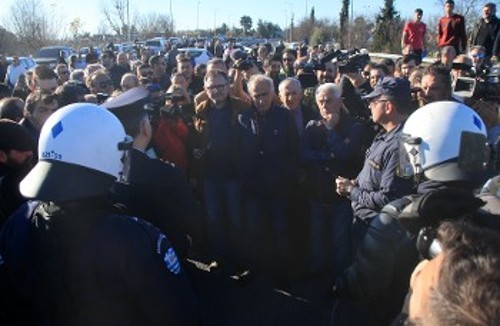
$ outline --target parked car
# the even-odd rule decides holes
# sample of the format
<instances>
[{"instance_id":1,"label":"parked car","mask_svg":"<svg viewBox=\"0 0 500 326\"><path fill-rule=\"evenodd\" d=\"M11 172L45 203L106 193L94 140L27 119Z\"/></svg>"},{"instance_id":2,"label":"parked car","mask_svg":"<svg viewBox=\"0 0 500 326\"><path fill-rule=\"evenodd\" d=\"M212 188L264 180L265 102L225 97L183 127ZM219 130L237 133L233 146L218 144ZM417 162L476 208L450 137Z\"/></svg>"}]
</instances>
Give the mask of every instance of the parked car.
<instances>
[{"instance_id":1,"label":"parked car","mask_svg":"<svg viewBox=\"0 0 500 326\"><path fill-rule=\"evenodd\" d=\"M150 52L155 54L161 51L166 51L167 40L165 38L161 37L154 37L156 38L149 39L145 41L145 45L144 46L150 49Z\"/></svg>"},{"instance_id":2,"label":"parked car","mask_svg":"<svg viewBox=\"0 0 500 326\"><path fill-rule=\"evenodd\" d=\"M33 68L36 64L34 60L32 58L28 57L19 57L20 64L27 70L29 70ZM6 60L9 66L13 61L13 57L6 57Z\"/></svg>"},{"instance_id":3,"label":"parked car","mask_svg":"<svg viewBox=\"0 0 500 326\"><path fill-rule=\"evenodd\" d=\"M82 47L81 49L80 47L79 54L83 57L89 53L90 49L89 47ZM99 47L95 46L93 48L94 53L95 53L99 56L101 53L101 49Z\"/></svg>"},{"instance_id":4,"label":"parked car","mask_svg":"<svg viewBox=\"0 0 500 326\"><path fill-rule=\"evenodd\" d=\"M34 57L34 61L38 64L43 65L47 65L51 68L55 68L61 52L67 63L69 61L69 57L73 52L72 48L68 46L46 46L48 47L43 47L39 49Z\"/></svg>"},{"instance_id":5,"label":"parked car","mask_svg":"<svg viewBox=\"0 0 500 326\"><path fill-rule=\"evenodd\" d=\"M195 64L206 64L213 56L210 52L205 49L201 48L190 47L188 48L180 48L177 50L181 53L188 53L191 58L194 58Z\"/></svg>"}]
</instances>

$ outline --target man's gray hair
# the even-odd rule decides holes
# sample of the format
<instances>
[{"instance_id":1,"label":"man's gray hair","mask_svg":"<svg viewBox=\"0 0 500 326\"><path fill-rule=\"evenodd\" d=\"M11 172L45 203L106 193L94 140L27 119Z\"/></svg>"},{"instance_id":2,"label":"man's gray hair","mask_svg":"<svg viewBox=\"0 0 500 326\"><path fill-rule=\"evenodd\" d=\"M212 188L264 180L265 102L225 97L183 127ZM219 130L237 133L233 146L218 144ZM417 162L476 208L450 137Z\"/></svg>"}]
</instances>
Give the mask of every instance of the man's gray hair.
<instances>
[{"instance_id":1,"label":"man's gray hair","mask_svg":"<svg viewBox=\"0 0 500 326\"><path fill-rule=\"evenodd\" d=\"M282 93L283 89L287 83L297 88L301 91L302 91L302 86L300 82L297 78L293 77L289 77L280 82L279 87L279 93Z\"/></svg>"},{"instance_id":2,"label":"man's gray hair","mask_svg":"<svg viewBox=\"0 0 500 326\"><path fill-rule=\"evenodd\" d=\"M263 82L268 84L269 88L274 91L274 84L272 79L271 78L261 74L256 74L258 75L253 75L248 82L247 87L248 85L248 89L250 89L255 88L255 84Z\"/></svg>"},{"instance_id":3,"label":"man's gray hair","mask_svg":"<svg viewBox=\"0 0 500 326\"><path fill-rule=\"evenodd\" d=\"M315 93L316 98L320 92L326 92L331 94L336 98L340 98L341 96L341 90L339 85L332 83L326 83L318 86Z\"/></svg>"}]
</instances>

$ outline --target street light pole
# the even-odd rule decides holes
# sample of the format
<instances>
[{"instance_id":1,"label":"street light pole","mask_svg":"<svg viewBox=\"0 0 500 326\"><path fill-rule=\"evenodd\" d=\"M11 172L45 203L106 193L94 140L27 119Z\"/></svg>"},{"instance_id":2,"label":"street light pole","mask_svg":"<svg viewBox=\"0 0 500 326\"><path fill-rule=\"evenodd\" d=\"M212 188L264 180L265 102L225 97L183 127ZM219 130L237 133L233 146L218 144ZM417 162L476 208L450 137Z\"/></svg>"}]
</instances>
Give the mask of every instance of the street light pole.
<instances>
[{"instance_id":1,"label":"street light pole","mask_svg":"<svg viewBox=\"0 0 500 326\"><path fill-rule=\"evenodd\" d=\"M197 22L196 29L199 30L199 9L200 1L198 1L197 6Z\"/></svg>"}]
</instances>

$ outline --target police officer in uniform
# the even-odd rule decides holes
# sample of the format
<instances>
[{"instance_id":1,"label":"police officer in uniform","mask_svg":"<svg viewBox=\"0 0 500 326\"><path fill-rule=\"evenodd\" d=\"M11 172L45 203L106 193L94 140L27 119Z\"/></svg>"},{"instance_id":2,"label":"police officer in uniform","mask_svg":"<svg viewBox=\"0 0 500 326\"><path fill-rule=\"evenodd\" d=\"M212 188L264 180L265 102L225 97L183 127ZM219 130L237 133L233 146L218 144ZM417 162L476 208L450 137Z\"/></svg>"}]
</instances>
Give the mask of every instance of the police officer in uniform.
<instances>
[{"instance_id":1,"label":"police officer in uniform","mask_svg":"<svg viewBox=\"0 0 500 326\"><path fill-rule=\"evenodd\" d=\"M35 200L24 205L7 221L0 234L0 292L2 316L22 324L65 325L195 325L199 323L198 303L184 269L167 237L154 226L138 218L119 214L108 200L108 190L123 171L122 157L124 151L131 143L119 121L110 112L92 104L80 103L65 107L52 115L42 128L39 145L39 162L20 184L20 191L25 197Z\"/></svg>"},{"instance_id":2,"label":"police officer in uniform","mask_svg":"<svg viewBox=\"0 0 500 326\"><path fill-rule=\"evenodd\" d=\"M123 125L127 134L133 137L132 148L127 152L126 165L121 182L115 184L113 188L113 200L121 204L133 215L139 216L154 224L169 237L177 253L183 258L187 255L193 240L199 244L201 235L200 219L203 212L201 205L197 202L193 191L183 173L172 164L148 156L152 150L150 144L152 133L152 129L145 104L149 103L149 92L140 86L124 92L100 105L106 108L116 116Z\"/></svg>"},{"instance_id":3,"label":"police officer in uniform","mask_svg":"<svg viewBox=\"0 0 500 326\"><path fill-rule=\"evenodd\" d=\"M480 209L484 202L474 195L474 191L484 182L487 175L486 167L489 160L486 142L486 129L484 123L475 112L464 104L444 101L432 103L418 110L409 117L403 128L400 143L400 165L397 172L404 177L413 177L417 186L416 194L392 202L384 207L371 223L361 245L354 263L336 280L334 291L338 298L333 311L332 324L356 324L387 325L396 317L401 309L406 294L410 276L419 259L418 252L428 251L430 238L440 222L446 219L468 219L479 225L495 228L494 222L499 220L482 213Z\"/></svg>"}]
</instances>

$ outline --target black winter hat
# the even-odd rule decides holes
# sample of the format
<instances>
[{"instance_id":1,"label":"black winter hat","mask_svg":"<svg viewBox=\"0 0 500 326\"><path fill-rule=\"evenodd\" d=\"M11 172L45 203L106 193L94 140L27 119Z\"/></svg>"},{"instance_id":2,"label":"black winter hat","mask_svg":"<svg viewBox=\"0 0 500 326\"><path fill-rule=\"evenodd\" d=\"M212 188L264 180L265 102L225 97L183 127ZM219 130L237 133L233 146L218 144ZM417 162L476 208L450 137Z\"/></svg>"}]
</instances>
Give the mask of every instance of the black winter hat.
<instances>
[{"instance_id":1,"label":"black winter hat","mask_svg":"<svg viewBox=\"0 0 500 326\"><path fill-rule=\"evenodd\" d=\"M15 122L8 119L0 119L0 150L9 150L28 151L30 150L35 151L37 147L33 138L24 127L20 125Z\"/></svg>"}]
</instances>

